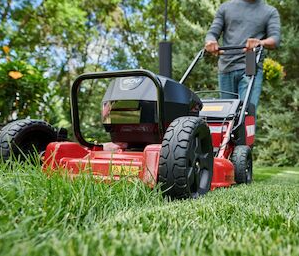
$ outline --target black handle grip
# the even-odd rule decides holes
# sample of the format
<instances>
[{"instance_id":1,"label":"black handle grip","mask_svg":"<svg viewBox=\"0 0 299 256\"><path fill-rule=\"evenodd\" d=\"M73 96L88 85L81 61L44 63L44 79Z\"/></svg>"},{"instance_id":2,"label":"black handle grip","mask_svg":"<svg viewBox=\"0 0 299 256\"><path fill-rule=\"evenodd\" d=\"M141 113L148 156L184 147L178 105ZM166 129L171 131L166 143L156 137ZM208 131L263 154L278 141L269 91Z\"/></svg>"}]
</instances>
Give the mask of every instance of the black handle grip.
<instances>
[{"instance_id":1,"label":"black handle grip","mask_svg":"<svg viewBox=\"0 0 299 256\"><path fill-rule=\"evenodd\" d=\"M246 45L242 45L240 46L224 46L218 47L218 49L223 51L232 50L238 50L246 48ZM254 48L258 50L259 49L260 49L261 46L260 45Z\"/></svg>"},{"instance_id":2,"label":"black handle grip","mask_svg":"<svg viewBox=\"0 0 299 256\"><path fill-rule=\"evenodd\" d=\"M222 51L229 50L235 50L242 49L246 48L246 45L240 45L242 46L238 45L240 46L224 46L217 48L220 50L224 50Z\"/></svg>"}]
</instances>

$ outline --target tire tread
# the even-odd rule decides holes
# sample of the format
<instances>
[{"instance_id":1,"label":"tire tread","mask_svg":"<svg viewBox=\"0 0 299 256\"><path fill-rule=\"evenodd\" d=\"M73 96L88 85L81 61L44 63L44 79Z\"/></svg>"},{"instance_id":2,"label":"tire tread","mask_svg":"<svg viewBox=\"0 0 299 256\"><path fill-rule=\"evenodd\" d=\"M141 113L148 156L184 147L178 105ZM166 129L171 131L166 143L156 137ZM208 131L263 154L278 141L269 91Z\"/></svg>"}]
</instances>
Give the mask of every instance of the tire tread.
<instances>
[{"instance_id":1,"label":"tire tread","mask_svg":"<svg viewBox=\"0 0 299 256\"><path fill-rule=\"evenodd\" d=\"M186 198L190 197L190 194L187 179L187 172L186 167L188 159L188 149L192 139L192 134L194 130L197 126L203 125L208 126L203 120L198 117L187 116L178 118L171 123L167 130L163 139L160 156L159 165L159 170L158 181L162 183L162 190L164 194L173 198L179 199ZM211 146L211 153L212 151L212 144Z\"/></svg>"},{"instance_id":2,"label":"tire tread","mask_svg":"<svg viewBox=\"0 0 299 256\"><path fill-rule=\"evenodd\" d=\"M23 119L21 120L17 120L10 123L3 127L0 131L0 156L1 156L3 160L8 160L11 155L12 154L16 154L20 153L18 149L19 145L16 141L19 135L20 136L26 130L32 128L30 127L38 126L42 127L53 137L55 136L56 132L54 128L49 124L46 122L41 120L29 119Z\"/></svg>"}]
</instances>

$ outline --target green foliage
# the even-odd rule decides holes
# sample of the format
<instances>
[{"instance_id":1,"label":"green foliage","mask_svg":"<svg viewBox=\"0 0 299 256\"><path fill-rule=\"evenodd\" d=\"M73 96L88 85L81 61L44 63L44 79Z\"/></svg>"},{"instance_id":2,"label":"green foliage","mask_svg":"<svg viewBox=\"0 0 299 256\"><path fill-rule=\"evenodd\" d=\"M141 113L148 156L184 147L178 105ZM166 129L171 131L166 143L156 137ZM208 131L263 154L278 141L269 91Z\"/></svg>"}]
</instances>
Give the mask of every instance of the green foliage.
<instances>
[{"instance_id":1,"label":"green foliage","mask_svg":"<svg viewBox=\"0 0 299 256\"><path fill-rule=\"evenodd\" d=\"M212 20L220 1L170 1L168 4L168 38L173 44L173 76L175 80L180 80L188 66L199 50L203 48L205 35ZM125 25L124 37L123 40L132 52L138 63L138 66L158 72L158 43L163 40L164 28L164 2L160 1L152 1L148 4L139 1L139 5L134 5L134 15L126 16L127 21ZM215 89L217 85L217 73L216 58L207 58L194 69L191 75L186 82L186 85L195 90L204 89ZM129 6L134 1L128 1Z\"/></svg>"},{"instance_id":2,"label":"green foliage","mask_svg":"<svg viewBox=\"0 0 299 256\"><path fill-rule=\"evenodd\" d=\"M298 157L299 147L299 123L296 121L299 120L299 92L298 83L294 81L284 81L280 80L272 82L265 81L263 91L261 98L262 103L258 115L258 134L256 146L256 157L257 163L265 165L270 164L276 166L288 166L299 165Z\"/></svg>"},{"instance_id":3,"label":"green foliage","mask_svg":"<svg viewBox=\"0 0 299 256\"><path fill-rule=\"evenodd\" d=\"M51 101L45 110L50 119L50 123L61 124L65 124L69 126L70 118L69 92L71 83L77 75L84 72L101 70L109 61L109 52L113 47L115 39L113 34L115 29L121 26L120 21L121 9L117 6L120 0L106 1L82 1L76 0L72 1L66 0L16 1L5 0L1 2L0 17L0 46L7 45L12 48L16 60L23 60L27 63L33 63L38 70L47 70L47 75L50 81L51 95ZM0 61L4 60L0 57Z\"/></svg>"},{"instance_id":4,"label":"green foliage","mask_svg":"<svg viewBox=\"0 0 299 256\"><path fill-rule=\"evenodd\" d=\"M16 61L8 61L0 64L0 123L3 123L13 119L13 115L19 118L25 118L29 116L32 118L45 118L45 112L44 114L46 94L49 90L48 85L48 80L44 78L42 73L35 67L23 61L14 60Z\"/></svg>"},{"instance_id":5,"label":"green foliage","mask_svg":"<svg viewBox=\"0 0 299 256\"><path fill-rule=\"evenodd\" d=\"M299 251L299 231L298 194L299 170L294 168L271 168L255 169L255 182L249 186L236 186L226 189L218 189L197 200L189 200L169 202L163 199L160 192L148 188L138 180L129 182L125 179L111 184L94 180L91 176L85 175L73 180L65 176L57 174L48 175L42 172L40 168L27 164L7 162L0 164L0 255L91 255L235 255L297 255Z\"/></svg>"},{"instance_id":6,"label":"green foliage","mask_svg":"<svg viewBox=\"0 0 299 256\"><path fill-rule=\"evenodd\" d=\"M176 33L174 39L174 62L173 67L174 71L173 74L175 79L179 80L196 55L204 46L204 39L206 34L220 1L195 1L185 1L181 2L181 6L176 25ZM207 55L194 69L185 84L193 90L216 89L218 84L217 79L217 71L216 58Z\"/></svg>"},{"instance_id":7,"label":"green foliage","mask_svg":"<svg viewBox=\"0 0 299 256\"><path fill-rule=\"evenodd\" d=\"M284 72L283 67L282 65L275 61L270 58L266 58L264 61L263 66L263 74L265 78L265 80L275 82L276 80L280 80L281 81L284 76Z\"/></svg>"},{"instance_id":8,"label":"green foliage","mask_svg":"<svg viewBox=\"0 0 299 256\"><path fill-rule=\"evenodd\" d=\"M78 107L81 133L84 139L89 142L94 143L96 140L98 143L103 142L111 141L110 135L105 130L102 124L102 99L108 86L112 81L111 79L91 79L89 80L85 80L81 83L80 88L78 91Z\"/></svg>"}]
</instances>

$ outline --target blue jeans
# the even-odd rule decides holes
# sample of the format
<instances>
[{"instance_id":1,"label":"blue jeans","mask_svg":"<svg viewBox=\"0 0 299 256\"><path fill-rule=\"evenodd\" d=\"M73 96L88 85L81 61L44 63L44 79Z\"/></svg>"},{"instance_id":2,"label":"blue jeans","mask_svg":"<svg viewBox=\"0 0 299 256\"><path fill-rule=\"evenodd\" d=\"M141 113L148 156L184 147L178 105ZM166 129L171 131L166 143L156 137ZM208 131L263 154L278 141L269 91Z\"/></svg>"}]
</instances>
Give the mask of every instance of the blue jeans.
<instances>
[{"instance_id":1,"label":"blue jeans","mask_svg":"<svg viewBox=\"0 0 299 256\"><path fill-rule=\"evenodd\" d=\"M245 73L245 69L241 69L241 70L232 71L227 73L219 73L218 77L219 87L221 91L226 91L236 93L238 94L241 100L244 100L248 86L249 78ZM263 73L263 69L259 68L258 67L254 83L251 94L250 101L252 103L255 105L255 110L257 110L259 99L262 89ZM237 98L232 95L227 94L225 93L221 93L221 98L226 99Z\"/></svg>"}]
</instances>

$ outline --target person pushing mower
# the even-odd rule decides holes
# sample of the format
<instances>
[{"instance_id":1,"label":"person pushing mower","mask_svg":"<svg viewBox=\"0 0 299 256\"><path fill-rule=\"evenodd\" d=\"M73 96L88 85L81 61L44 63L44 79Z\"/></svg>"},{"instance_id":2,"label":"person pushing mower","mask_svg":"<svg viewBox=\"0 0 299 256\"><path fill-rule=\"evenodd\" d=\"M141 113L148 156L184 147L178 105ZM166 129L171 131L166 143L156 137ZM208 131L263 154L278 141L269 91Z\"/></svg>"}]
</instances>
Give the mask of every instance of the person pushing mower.
<instances>
[{"instance_id":1,"label":"person pushing mower","mask_svg":"<svg viewBox=\"0 0 299 256\"><path fill-rule=\"evenodd\" d=\"M246 45L245 51L251 50L259 46L269 49L273 49L279 46L280 40L280 19L278 11L275 7L265 4L263 0L231 0L220 5L212 24L205 38L205 50L215 55L220 54L218 40L222 33L223 41L223 46L232 45ZM219 72L218 77L218 81L222 98L232 98L231 94L222 92L225 91L238 94L241 100L244 100L248 83L248 78L245 73L245 53L230 55L220 55L218 63ZM262 88L263 72L263 66L264 54L262 54L257 70L256 76L252 90L250 101L255 107L255 112L257 109Z\"/></svg>"}]
</instances>

